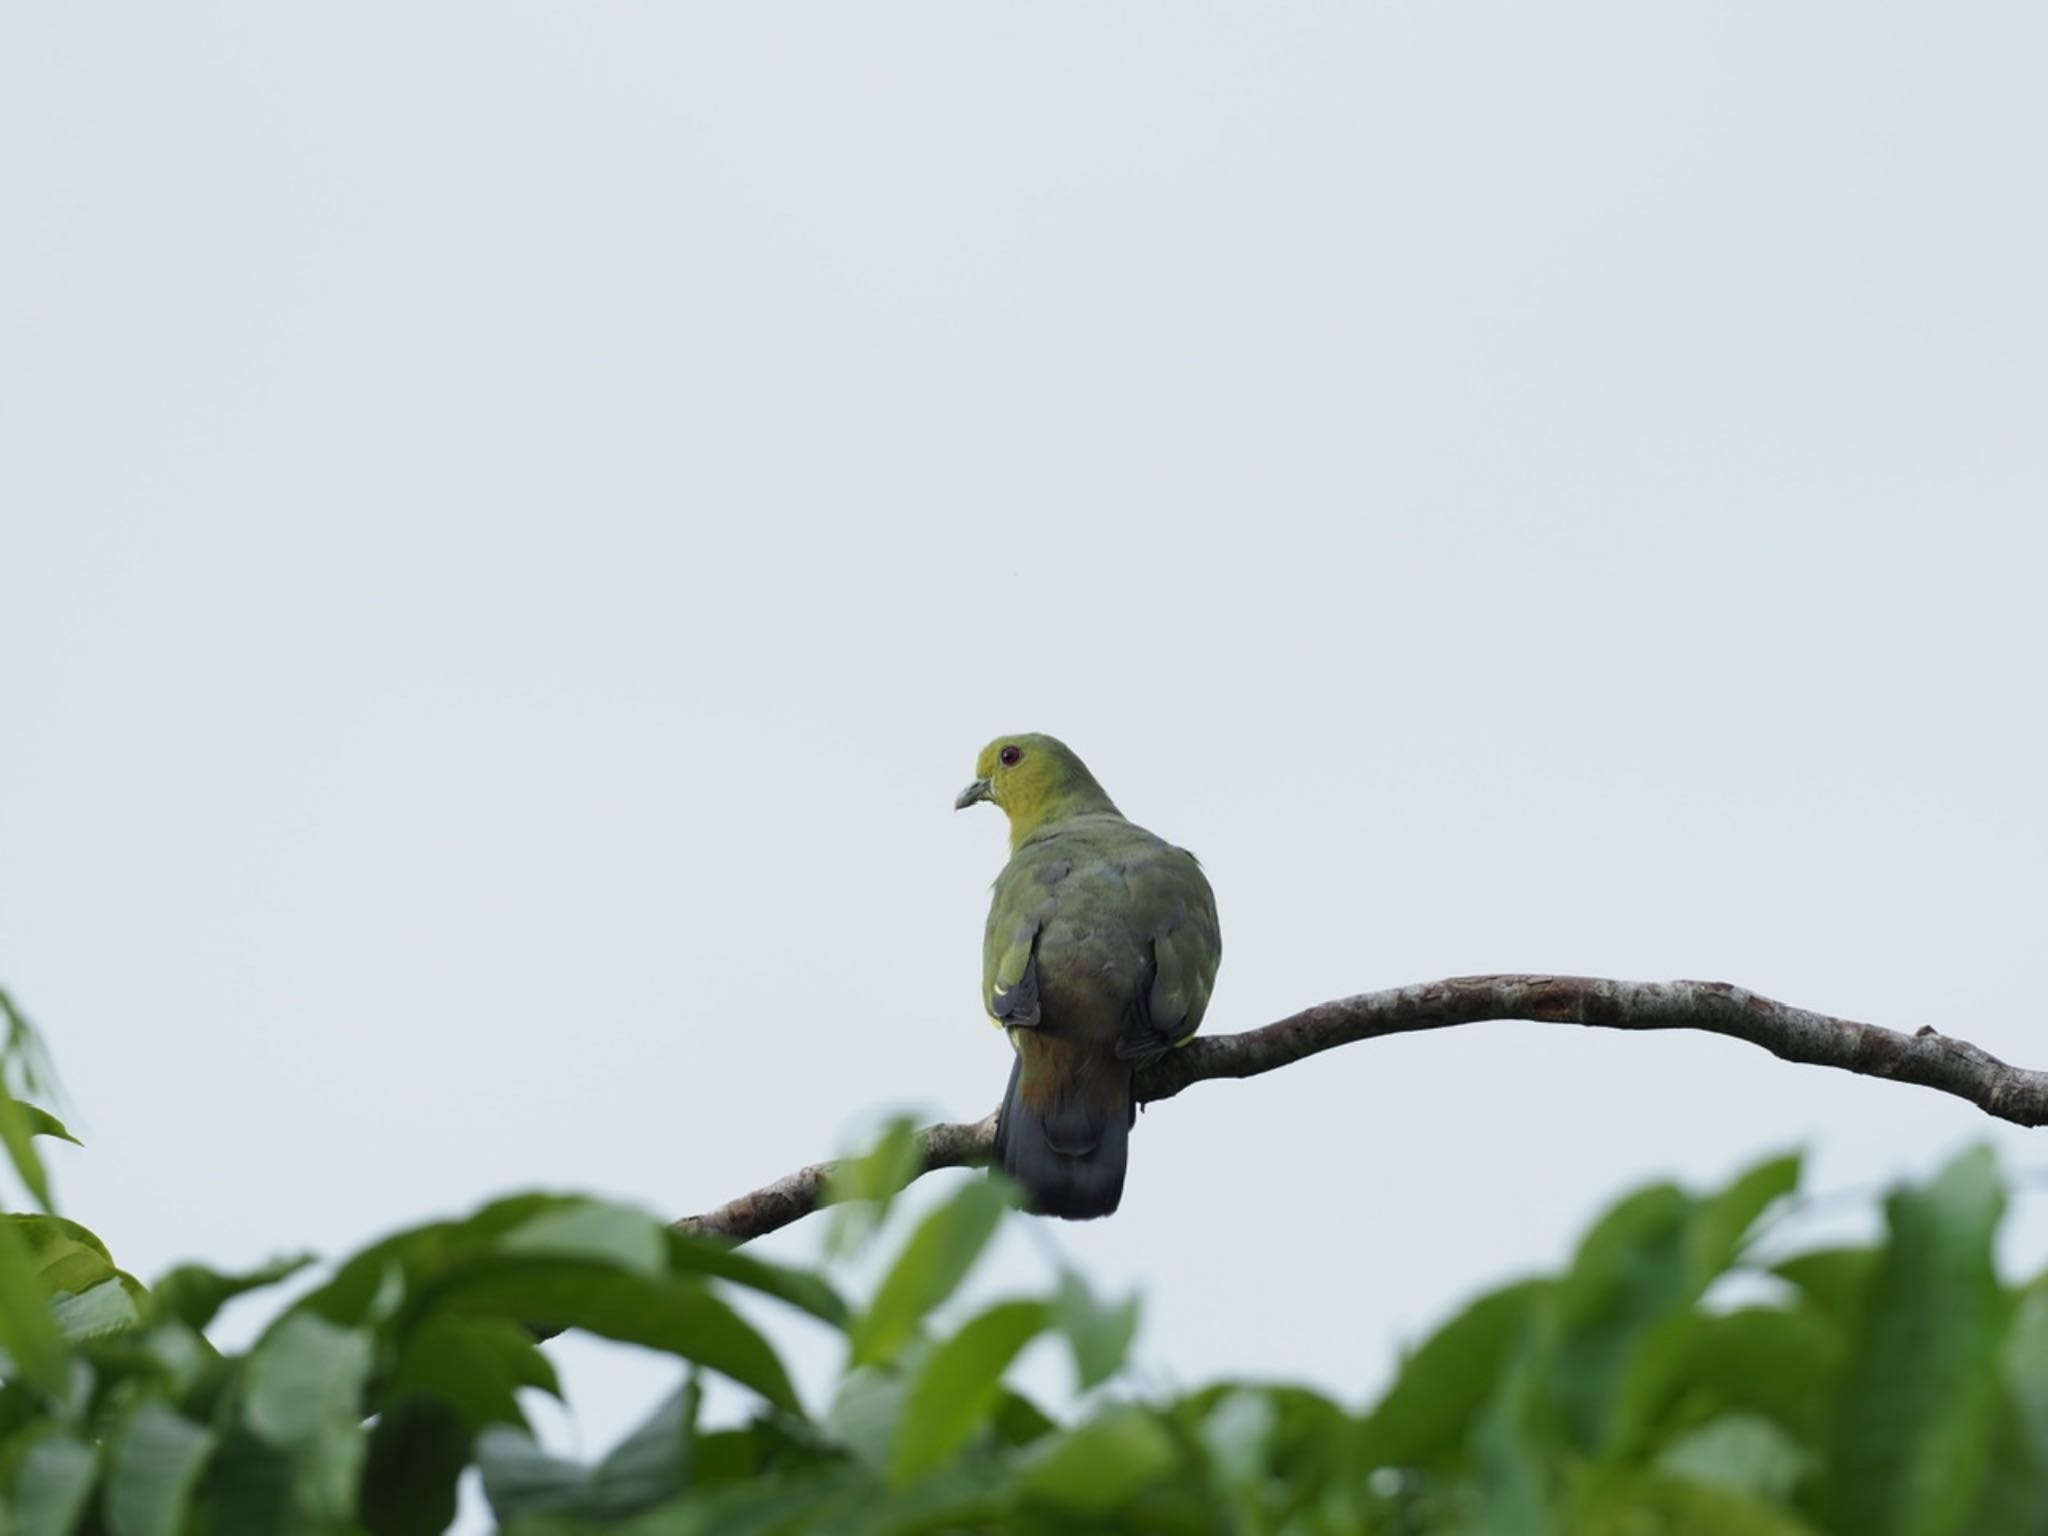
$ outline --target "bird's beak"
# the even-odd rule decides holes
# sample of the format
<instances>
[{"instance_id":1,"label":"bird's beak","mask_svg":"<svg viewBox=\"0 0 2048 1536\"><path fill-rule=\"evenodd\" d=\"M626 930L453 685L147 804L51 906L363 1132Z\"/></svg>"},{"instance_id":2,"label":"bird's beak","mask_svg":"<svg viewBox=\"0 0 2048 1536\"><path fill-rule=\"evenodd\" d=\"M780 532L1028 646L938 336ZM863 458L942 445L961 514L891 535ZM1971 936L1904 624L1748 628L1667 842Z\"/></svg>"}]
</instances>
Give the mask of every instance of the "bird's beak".
<instances>
[{"instance_id":1,"label":"bird's beak","mask_svg":"<svg viewBox=\"0 0 2048 1536\"><path fill-rule=\"evenodd\" d=\"M987 778L978 778L960 793L955 802L955 809L962 809L979 802L991 799L991 781Z\"/></svg>"}]
</instances>

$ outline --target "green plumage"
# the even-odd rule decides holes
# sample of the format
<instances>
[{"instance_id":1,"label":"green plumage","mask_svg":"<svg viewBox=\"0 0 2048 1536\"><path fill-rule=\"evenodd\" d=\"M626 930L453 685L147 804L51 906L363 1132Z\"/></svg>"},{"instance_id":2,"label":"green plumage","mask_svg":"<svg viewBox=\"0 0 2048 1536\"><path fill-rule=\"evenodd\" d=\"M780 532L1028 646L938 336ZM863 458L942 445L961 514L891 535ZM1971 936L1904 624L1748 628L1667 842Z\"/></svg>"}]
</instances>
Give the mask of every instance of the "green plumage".
<instances>
[{"instance_id":1,"label":"green plumage","mask_svg":"<svg viewBox=\"0 0 2048 1536\"><path fill-rule=\"evenodd\" d=\"M1191 1038L1203 1018L1220 963L1220 933L1210 885L1193 856L1123 818L1075 755L1051 737L1002 737L982 757L988 769L961 801L986 798L1004 806L1012 821L1013 855L995 882L984 947L984 1003L991 1017L1007 1029L1017 1055L998 1130L998 1160L1025 1184L1038 1211L1076 1218L1113 1212L1121 1195L1127 1136L1135 1115L1130 1083L1133 1064Z\"/></svg>"}]
</instances>

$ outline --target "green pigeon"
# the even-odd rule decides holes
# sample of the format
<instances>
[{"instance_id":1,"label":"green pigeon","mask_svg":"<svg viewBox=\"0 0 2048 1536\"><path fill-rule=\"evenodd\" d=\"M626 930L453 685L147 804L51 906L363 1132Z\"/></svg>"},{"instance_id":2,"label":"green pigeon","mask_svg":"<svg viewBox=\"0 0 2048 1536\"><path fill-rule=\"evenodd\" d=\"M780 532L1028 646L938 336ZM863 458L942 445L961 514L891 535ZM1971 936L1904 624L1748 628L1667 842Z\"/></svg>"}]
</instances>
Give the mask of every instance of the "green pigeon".
<instances>
[{"instance_id":1,"label":"green pigeon","mask_svg":"<svg viewBox=\"0 0 2048 1536\"><path fill-rule=\"evenodd\" d=\"M1213 893L1195 857L1125 819L1077 755L1050 735L1024 734L997 738L979 754L975 780L957 798L956 809L985 801L1001 806L1009 818L1012 855L995 882L984 942L983 1003L991 1019L1006 1032L1016 1053L997 1125L996 1161L1025 1188L1032 1211L1076 1220L1109 1215L1120 1202L1135 1111L1133 1066L1191 1039L1206 1011L1220 962L1220 933Z\"/></svg>"}]
</instances>

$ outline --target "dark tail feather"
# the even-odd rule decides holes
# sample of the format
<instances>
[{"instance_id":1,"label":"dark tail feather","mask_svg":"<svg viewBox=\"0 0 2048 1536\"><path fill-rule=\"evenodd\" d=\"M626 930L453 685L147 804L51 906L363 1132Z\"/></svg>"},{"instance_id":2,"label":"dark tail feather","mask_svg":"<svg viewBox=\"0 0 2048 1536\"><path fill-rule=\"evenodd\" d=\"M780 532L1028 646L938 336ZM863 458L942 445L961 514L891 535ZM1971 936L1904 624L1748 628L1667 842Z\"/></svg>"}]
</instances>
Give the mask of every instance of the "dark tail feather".
<instances>
[{"instance_id":1,"label":"dark tail feather","mask_svg":"<svg viewBox=\"0 0 2048 1536\"><path fill-rule=\"evenodd\" d=\"M1020 1093L1021 1059L1014 1062L999 1117L995 1146L996 1162L1025 1188L1031 1213L1073 1219L1088 1219L1109 1215L1118 1208L1125 1178L1130 1122L1129 1107L1080 1126L1065 1123L1080 1117L1060 1114L1057 1127L1023 1101Z\"/></svg>"}]
</instances>

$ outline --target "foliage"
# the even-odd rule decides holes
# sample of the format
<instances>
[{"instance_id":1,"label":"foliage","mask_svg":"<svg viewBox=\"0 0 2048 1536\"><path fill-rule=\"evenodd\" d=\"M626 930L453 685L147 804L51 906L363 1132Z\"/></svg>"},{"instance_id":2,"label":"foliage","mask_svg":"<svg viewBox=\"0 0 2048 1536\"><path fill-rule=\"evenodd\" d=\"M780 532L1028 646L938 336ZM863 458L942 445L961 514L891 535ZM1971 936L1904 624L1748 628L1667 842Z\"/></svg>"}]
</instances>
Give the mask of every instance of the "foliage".
<instances>
[{"instance_id":1,"label":"foliage","mask_svg":"<svg viewBox=\"0 0 2048 1536\"><path fill-rule=\"evenodd\" d=\"M454 1516L457 1479L476 1466L494 1515L511 1536L766 1536L786 1532L1512 1533L1516 1536L1995 1535L2048 1529L2048 1280L2010 1288L1991 1262L2004 1188L1989 1154L1973 1151L1889 1200L1883 1241L1765 1261L1756 1242L1766 1210L1796 1189L1798 1160L1775 1157L1707 1195L1660 1184L1629 1194L1595 1223L1562 1273L1507 1285L1473 1300L1409 1354L1376 1404L1358 1412L1301 1387L1225 1382L1175 1398L1143 1398L1117 1386L1137 1309L1097 1297L1079 1276L962 1314L956 1292L1004 1220L1006 1187L974 1176L911 1227L866 1304L850 1305L825 1275L777 1265L602 1201L529 1193L388 1237L332 1268L239 1355L217 1351L205 1332L232 1297L287 1280L305 1259L235 1275L187 1265L142 1288L89 1230L54 1214L34 1141L64 1128L17 1098L24 1079L9 1070L0 1117L12 1163L41 1209L0 1220L0 1531L13 1536L440 1532ZM543 1338L568 1327L639 1345L683 1361L686 1384L605 1458L587 1465L545 1454L528 1431L525 1403L558 1390ZM843 1340L847 1365L827 1404L803 1403L774 1347L734 1302L765 1301ZM866 1212L835 1227L841 1249L868 1243L912 1167L894 1130L839 1190ZM1014 1361L1043 1341L1069 1355L1084 1409L1062 1426L1007 1384ZM749 1410L725 1423L702 1412L707 1373L743 1387Z\"/></svg>"}]
</instances>

